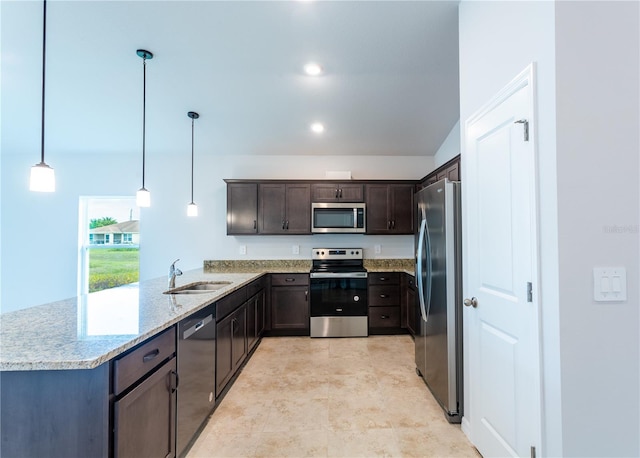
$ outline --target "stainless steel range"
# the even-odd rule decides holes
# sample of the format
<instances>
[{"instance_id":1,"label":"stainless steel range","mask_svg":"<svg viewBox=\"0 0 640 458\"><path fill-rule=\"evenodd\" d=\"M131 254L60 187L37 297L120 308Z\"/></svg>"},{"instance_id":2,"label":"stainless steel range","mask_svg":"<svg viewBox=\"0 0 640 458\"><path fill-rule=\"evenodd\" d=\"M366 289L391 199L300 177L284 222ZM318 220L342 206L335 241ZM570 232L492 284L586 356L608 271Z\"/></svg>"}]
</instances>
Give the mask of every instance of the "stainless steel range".
<instances>
[{"instance_id":1,"label":"stainless steel range","mask_svg":"<svg viewBox=\"0 0 640 458\"><path fill-rule=\"evenodd\" d=\"M368 335L367 272L363 265L363 250L359 248L313 248L312 253L312 268L310 274L310 337L363 337Z\"/></svg>"}]
</instances>

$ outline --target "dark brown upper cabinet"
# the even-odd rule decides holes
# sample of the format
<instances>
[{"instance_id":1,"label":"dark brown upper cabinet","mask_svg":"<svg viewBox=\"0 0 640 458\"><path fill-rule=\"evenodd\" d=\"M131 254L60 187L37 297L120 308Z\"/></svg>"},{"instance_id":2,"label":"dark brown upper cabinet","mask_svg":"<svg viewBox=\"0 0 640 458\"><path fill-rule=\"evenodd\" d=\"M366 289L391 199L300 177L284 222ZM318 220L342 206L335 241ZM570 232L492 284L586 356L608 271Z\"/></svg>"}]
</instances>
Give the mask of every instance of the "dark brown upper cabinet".
<instances>
[{"instance_id":1,"label":"dark brown upper cabinet","mask_svg":"<svg viewBox=\"0 0 640 458\"><path fill-rule=\"evenodd\" d=\"M310 184L302 183L274 183L259 183L259 213L258 229L260 234L311 234L310 222L311 214Z\"/></svg>"},{"instance_id":2,"label":"dark brown upper cabinet","mask_svg":"<svg viewBox=\"0 0 640 458\"><path fill-rule=\"evenodd\" d=\"M258 234L258 183L227 183L227 235L237 235Z\"/></svg>"},{"instance_id":3,"label":"dark brown upper cabinet","mask_svg":"<svg viewBox=\"0 0 640 458\"><path fill-rule=\"evenodd\" d=\"M415 190L414 184L367 184L365 187L366 193L367 215L367 234L413 234L413 197Z\"/></svg>"},{"instance_id":4,"label":"dark brown upper cabinet","mask_svg":"<svg viewBox=\"0 0 640 458\"><path fill-rule=\"evenodd\" d=\"M418 190L430 185L447 177L450 181L461 181L460 166L460 156L458 155L424 177L417 186Z\"/></svg>"},{"instance_id":5,"label":"dark brown upper cabinet","mask_svg":"<svg viewBox=\"0 0 640 458\"><path fill-rule=\"evenodd\" d=\"M363 202L364 200L363 184L347 183L315 183L311 185L311 201L319 203L326 202Z\"/></svg>"}]
</instances>

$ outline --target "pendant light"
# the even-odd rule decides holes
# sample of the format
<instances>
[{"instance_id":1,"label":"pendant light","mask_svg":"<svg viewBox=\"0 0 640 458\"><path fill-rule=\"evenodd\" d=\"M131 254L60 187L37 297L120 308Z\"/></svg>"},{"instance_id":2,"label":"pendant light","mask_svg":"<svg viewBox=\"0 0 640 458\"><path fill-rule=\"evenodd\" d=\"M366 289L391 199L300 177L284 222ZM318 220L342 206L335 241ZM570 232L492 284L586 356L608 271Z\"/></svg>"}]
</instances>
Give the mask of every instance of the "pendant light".
<instances>
[{"instance_id":1,"label":"pendant light","mask_svg":"<svg viewBox=\"0 0 640 458\"><path fill-rule=\"evenodd\" d=\"M136 198L136 202L139 207L150 207L150 192L145 187L145 151L146 119L146 59L153 59L153 54L147 50L139 49L136 52L138 56L143 59L143 128L142 151L142 187L137 191Z\"/></svg>"},{"instance_id":2,"label":"pendant light","mask_svg":"<svg viewBox=\"0 0 640 458\"><path fill-rule=\"evenodd\" d=\"M41 162L31 167L30 180L30 190L40 192L55 192L55 178L54 169L45 163L45 151L44 147L45 129L45 75L46 53L46 13L47 1L43 0L43 34L42 57L42 82L41 121Z\"/></svg>"},{"instance_id":3,"label":"pendant light","mask_svg":"<svg viewBox=\"0 0 640 458\"><path fill-rule=\"evenodd\" d=\"M199 114L195 112L190 111L187 115L191 120L191 135L192 139L191 146L191 201L187 207L187 215L193 217L198 216L198 210L197 206L194 202L193 196L194 182L194 120L199 118Z\"/></svg>"}]
</instances>

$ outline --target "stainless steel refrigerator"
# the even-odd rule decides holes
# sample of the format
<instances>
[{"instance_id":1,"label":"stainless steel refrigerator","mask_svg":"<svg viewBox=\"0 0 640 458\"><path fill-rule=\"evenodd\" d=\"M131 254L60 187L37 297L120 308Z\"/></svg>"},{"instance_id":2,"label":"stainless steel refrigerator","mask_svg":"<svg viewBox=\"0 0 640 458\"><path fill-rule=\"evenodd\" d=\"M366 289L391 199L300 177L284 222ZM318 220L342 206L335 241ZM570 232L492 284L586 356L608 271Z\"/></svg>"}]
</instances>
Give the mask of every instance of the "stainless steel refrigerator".
<instances>
[{"instance_id":1,"label":"stainless steel refrigerator","mask_svg":"<svg viewBox=\"0 0 640 458\"><path fill-rule=\"evenodd\" d=\"M443 409L447 420L452 423L460 423L463 414L462 353L462 295L460 215L460 182L449 182L445 179L435 183L416 193L418 228L415 241L416 255L416 280L420 313L420 327L415 339L416 372L422 377L432 393Z\"/></svg>"}]
</instances>

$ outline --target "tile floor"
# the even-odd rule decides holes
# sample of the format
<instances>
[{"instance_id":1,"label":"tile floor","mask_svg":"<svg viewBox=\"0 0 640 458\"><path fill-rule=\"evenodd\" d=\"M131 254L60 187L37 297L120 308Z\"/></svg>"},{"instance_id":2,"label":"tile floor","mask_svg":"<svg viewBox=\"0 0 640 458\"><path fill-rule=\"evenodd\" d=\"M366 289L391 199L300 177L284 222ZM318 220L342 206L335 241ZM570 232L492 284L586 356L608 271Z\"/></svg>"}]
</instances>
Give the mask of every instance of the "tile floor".
<instances>
[{"instance_id":1,"label":"tile floor","mask_svg":"<svg viewBox=\"0 0 640 458\"><path fill-rule=\"evenodd\" d=\"M413 340L407 335L340 339L313 339L306 337L281 337L264 338L255 353L213 415L189 453L187 458L208 457L476 457L480 456L461 431L459 425L448 425L441 410L423 382L415 373Z\"/></svg>"}]
</instances>

